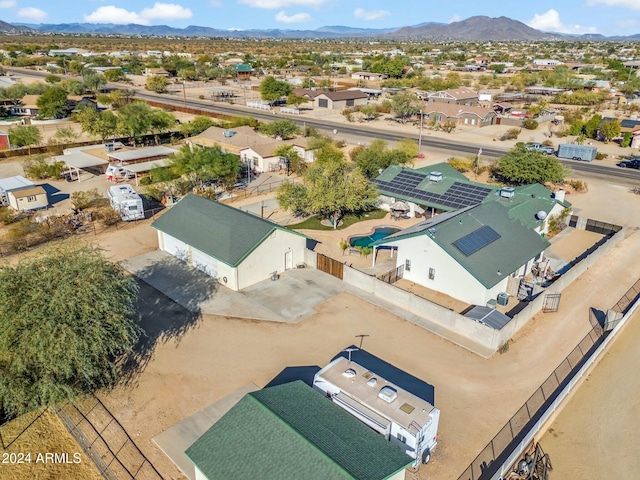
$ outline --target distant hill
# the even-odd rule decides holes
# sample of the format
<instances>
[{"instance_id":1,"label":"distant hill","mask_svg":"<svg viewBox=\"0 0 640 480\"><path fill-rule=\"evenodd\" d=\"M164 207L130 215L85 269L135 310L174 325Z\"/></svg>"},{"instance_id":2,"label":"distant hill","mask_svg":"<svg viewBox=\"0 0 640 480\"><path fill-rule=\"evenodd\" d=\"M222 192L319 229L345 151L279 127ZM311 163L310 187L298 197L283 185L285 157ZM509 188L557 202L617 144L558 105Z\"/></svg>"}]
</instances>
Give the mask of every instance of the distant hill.
<instances>
[{"instance_id":1,"label":"distant hill","mask_svg":"<svg viewBox=\"0 0 640 480\"><path fill-rule=\"evenodd\" d=\"M28 31L32 30L31 29L27 27L23 26L17 26L0 20L0 32L9 33L18 33Z\"/></svg>"},{"instance_id":2,"label":"distant hill","mask_svg":"<svg viewBox=\"0 0 640 480\"><path fill-rule=\"evenodd\" d=\"M495 18L484 16L475 16L464 20L448 24L432 22L424 22L416 25L397 28L364 28L335 25L321 27L315 30L252 29L248 30L227 30L210 27L192 25L184 28L176 28L165 25L109 24L76 23L56 24L11 24L0 21L0 31L16 33L28 29L43 32L78 34L169 36L244 38L280 38L284 39L343 38L362 38L373 37L382 39L433 40L486 41L496 40L510 41L559 40L565 38L574 38L593 41L604 40L621 40L636 41L640 40L640 34L628 36L605 37L599 34L570 35L536 30L519 21L504 17Z\"/></svg>"},{"instance_id":3,"label":"distant hill","mask_svg":"<svg viewBox=\"0 0 640 480\"><path fill-rule=\"evenodd\" d=\"M561 37L557 34L544 32L532 28L519 21L504 17L493 18L485 16L474 16L462 21L445 24L427 24L423 26L411 27L405 27L389 34L389 37L413 39L443 39L477 41L488 41L493 40L510 41L534 40L557 39Z\"/></svg>"}]
</instances>

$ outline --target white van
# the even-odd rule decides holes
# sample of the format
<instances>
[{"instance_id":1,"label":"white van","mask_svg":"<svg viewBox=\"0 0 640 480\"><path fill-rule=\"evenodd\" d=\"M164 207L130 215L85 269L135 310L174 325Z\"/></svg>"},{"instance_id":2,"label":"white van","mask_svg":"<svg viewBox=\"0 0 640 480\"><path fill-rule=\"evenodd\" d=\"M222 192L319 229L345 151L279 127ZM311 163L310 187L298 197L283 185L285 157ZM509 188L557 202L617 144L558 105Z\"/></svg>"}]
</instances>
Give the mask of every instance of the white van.
<instances>
[{"instance_id":1,"label":"white van","mask_svg":"<svg viewBox=\"0 0 640 480\"><path fill-rule=\"evenodd\" d=\"M110 165L106 168L106 173L107 177L118 178L133 178L134 175L130 172L129 172L123 167L119 165Z\"/></svg>"}]
</instances>

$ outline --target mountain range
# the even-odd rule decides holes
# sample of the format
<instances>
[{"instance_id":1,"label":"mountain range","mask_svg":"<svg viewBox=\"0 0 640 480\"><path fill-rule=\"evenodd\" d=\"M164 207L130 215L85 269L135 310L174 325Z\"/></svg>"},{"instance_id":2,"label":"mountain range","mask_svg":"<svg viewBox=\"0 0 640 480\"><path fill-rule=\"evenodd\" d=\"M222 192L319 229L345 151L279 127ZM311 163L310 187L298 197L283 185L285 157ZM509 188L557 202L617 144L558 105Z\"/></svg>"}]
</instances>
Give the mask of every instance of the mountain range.
<instances>
[{"instance_id":1,"label":"mountain range","mask_svg":"<svg viewBox=\"0 0 640 480\"><path fill-rule=\"evenodd\" d=\"M0 32L15 33L27 31L33 33L43 32L75 34L166 36L263 38L303 39L318 38L364 38L417 40L510 41L559 40L570 38L589 40L640 40L640 34L624 37L607 37L592 34L575 36L536 30L519 21L504 17L493 18L485 16L474 16L464 20L447 24L431 22L427 22L412 26L374 29L343 26L326 26L313 30L254 29L246 30L225 30L202 26L190 26L183 28L177 28L164 25L114 24L73 23L57 24L10 24L0 20Z\"/></svg>"}]
</instances>

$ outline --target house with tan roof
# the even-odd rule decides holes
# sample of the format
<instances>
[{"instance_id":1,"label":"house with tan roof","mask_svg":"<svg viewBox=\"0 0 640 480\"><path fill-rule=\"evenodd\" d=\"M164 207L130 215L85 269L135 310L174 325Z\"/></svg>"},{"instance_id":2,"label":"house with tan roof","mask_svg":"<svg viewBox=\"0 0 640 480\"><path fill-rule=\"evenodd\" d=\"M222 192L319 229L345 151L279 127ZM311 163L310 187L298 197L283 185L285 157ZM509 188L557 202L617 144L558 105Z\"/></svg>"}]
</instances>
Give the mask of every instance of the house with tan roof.
<instances>
[{"instance_id":1,"label":"house with tan roof","mask_svg":"<svg viewBox=\"0 0 640 480\"><path fill-rule=\"evenodd\" d=\"M186 140L188 145L194 145L211 148L216 146L220 148L224 151L238 155L240 154L241 149L264 143L272 142L272 140L255 132L254 129L248 126L243 126L226 129L218 127L212 126L198 135L191 137Z\"/></svg>"},{"instance_id":2,"label":"house with tan roof","mask_svg":"<svg viewBox=\"0 0 640 480\"><path fill-rule=\"evenodd\" d=\"M424 99L428 102L443 103L470 106L474 106L478 104L478 92L472 89L465 87L459 87L461 88L451 89L434 92L429 93Z\"/></svg>"},{"instance_id":3,"label":"house with tan roof","mask_svg":"<svg viewBox=\"0 0 640 480\"><path fill-rule=\"evenodd\" d=\"M307 138L302 138L283 141L270 141L266 143L257 144L251 147L247 147L240 150L240 157L242 162L248 165L254 172L259 173L287 170L287 159L276 154L277 150L284 145L292 145L294 149L305 162L313 162L315 159L315 151L309 148Z\"/></svg>"},{"instance_id":4,"label":"house with tan roof","mask_svg":"<svg viewBox=\"0 0 640 480\"><path fill-rule=\"evenodd\" d=\"M344 90L346 91L330 92L324 92L314 97L314 107L340 110L360 105L366 105L368 102L368 95L360 90Z\"/></svg>"},{"instance_id":5,"label":"house with tan roof","mask_svg":"<svg viewBox=\"0 0 640 480\"><path fill-rule=\"evenodd\" d=\"M41 95L33 95L29 94L24 96L20 101L20 105L12 106L9 112L14 115L25 116L37 116L39 112L39 109L37 105L37 101Z\"/></svg>"},{"instance_id":6,"label":"house with tan roof","mask_svg":"<svg viewBox=\"0 0 640 480\"><path fill-rule=\"evenodd\" d=\"M497 116L494 110L477 106L467 106L455 104L441 103L432 102L427 104L423 110L424 121L427 123L432 122L439 124L444 124L449 122L453 122L458 126L484 127L495 123Z\"/></svg>"}]
</instances>

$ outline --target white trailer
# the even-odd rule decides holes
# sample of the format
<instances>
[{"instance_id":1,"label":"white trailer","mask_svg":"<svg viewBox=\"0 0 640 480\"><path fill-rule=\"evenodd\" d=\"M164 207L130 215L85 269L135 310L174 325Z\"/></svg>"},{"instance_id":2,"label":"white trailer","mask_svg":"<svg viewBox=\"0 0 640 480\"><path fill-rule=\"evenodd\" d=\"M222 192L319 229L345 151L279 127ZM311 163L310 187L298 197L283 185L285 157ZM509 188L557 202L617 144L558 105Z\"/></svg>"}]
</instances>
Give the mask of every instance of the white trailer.
<instances>
[{"instance_id":1,"label":"white trailer","mask_svg":"<svg viewBox=\"0 0 640 480\"><path fill-rule=\"evenodd\" d=\"M142 199L130 185L125 184L121 185L111 186L108 193L111 207L119 213L123 221L129 221L141 219L144 219L144 211Z\"/></svg>"}]
</instances>

